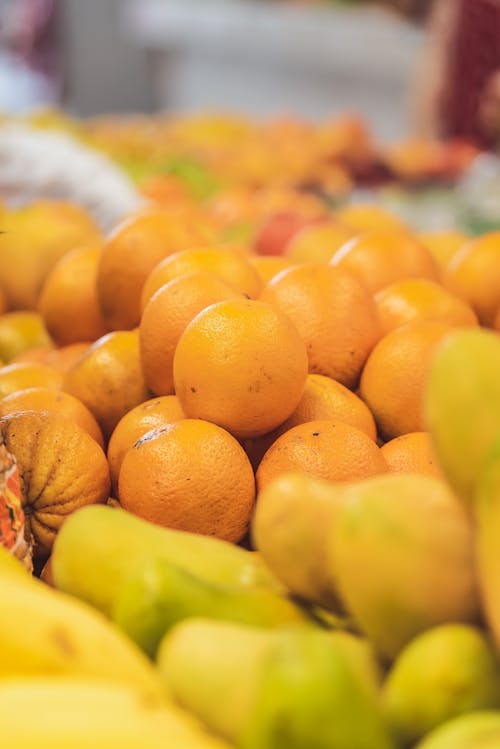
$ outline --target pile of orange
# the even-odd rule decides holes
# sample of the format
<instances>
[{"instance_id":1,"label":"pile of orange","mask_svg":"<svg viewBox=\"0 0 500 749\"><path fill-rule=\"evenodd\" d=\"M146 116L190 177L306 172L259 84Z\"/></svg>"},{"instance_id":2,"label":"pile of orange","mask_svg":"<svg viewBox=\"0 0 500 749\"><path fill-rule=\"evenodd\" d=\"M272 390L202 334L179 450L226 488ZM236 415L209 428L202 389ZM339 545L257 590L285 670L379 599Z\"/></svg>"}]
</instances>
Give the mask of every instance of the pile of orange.
<instances>
[{"instance_id":1,"label":"pile of orange","mask_svg":"<svg viewBox=\"0 0 500 749\"><path fill-rule=\"evenodd\" d=\"M53 217L50 211L43 245L37 244L38 276L9 273L9 286L2 290L5 309L0 320L0 431L20 463L24 502L36 555L46 559L58 528L66 516L83 504L113 500L131 512L165 526L203 533L238 543L246 535L259 489L281 474L292 470L338 482L392 471L439 474L421 404L433 353L454 327L482 325L500 330L500 233L471 239L455 233L418 236L375 205L345 209L301 229L289 240L282 256L258 256L254 243L229 243L204 206L187 211L153 207L127 219L106 237L81 216L63 238L54 235L57 251L50 245ZM30 228L27 213L23 251L29 257L29 242L43 218L43 206L35 211L36 225Z\"/></svg>"}]
</instances>

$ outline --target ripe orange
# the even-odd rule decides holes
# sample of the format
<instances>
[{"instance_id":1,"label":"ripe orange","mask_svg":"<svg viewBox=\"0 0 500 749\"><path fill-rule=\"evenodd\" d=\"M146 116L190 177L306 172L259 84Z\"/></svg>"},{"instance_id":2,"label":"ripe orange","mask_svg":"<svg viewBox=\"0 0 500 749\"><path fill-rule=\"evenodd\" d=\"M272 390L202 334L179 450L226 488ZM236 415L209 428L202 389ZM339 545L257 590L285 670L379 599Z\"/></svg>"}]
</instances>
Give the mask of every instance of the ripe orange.
<instances>
[{"instance_id":1,"label":"ripe orange","mask_svg":"<svg viewBox=\"0 0 500 749\"><path fill-rule=\"evenodd\" d=\"M500 232L493 232L482 236L467 243L451 260L446 269L443 279L444 285L452 292L468 303L475 311L481 324L488 327L493 327L495 316L500 305Z\"/></svg>"},{"instance_id":2,"label":"ripe orange","mask_svg":"<svg viewBox=\"0 0 500 749\"><path fill-rule=\"evenodd\" d=\"M493 327L496 331L500 332L500 307L499 307L496 313L494 320Z\"/></svg>"},{"instance_id":3,"label":"ripe orange","mask_svg":"<svg viewBox=\"0 0 500 749\"><path fill-rule=\"evenodd\" d=\"M116 331L98 339L64 376L63 389L73 395L86 405L98 422L103 432L105 439L109 437L121 417L132 408L148 399L149 395L144 379L140 362L138 335L137 331Z\"/></svg>"},{"instance_id":4,"label":"ripe orange","mask_svg":"<svg viewBox=\"0 0 500 749\"><path fill-rule=\"evenodd\" d=\"M47 352L44 362L48 365L64 373L73 367L83 356L90 348L92 342L79 342L51 350Z\"/></svg>"},{"instance_id":5,"label":"ripe orange","mask_svg":"<svg viewBox=\"0 0 500 749\"><path fill-rule=\"evenodd\" d=\"M285 250L286 257L296 262L328 262L334 253L348 241L356 235L356 230L340 222L331 220L308 226L292 237Z\"/></svg>"},{"instance_id":6,"label":"ripe orange","mask_svg":"<svg viewBox=\"0 0 500 749\"><path fill-rule=\"evenodd\" d=\"M433 448L429 432L412 432L393 439L382 446L381 450L391 473L419 473L442 478L443 476L438 464Z\"/></svg>"},{"instance_id":7,"label":"ripe orange","mask_svg":"<svg viewBox=\"0 0 500 749\"><path fill-rule=\"evenodd\" d=\"M46 364L47 357L54 351L57 349L51 344L46 345L36 346L24 351L18 354L11 359L10 358L10 363L33 363Z\"/></svg>"},{"instance_id":8,"label":"ripe orange","mask_svg":"<svg viewBox=\"0 0 500 749\"><path fill-rule=\"evenodd\" d=\"M113 432L109 441L107 455L113 488L117 489L119 473L124 456L128 449L148 431L172 422L185 418L179 401L176 396L170 395L148 400L127 412L118 423Z\"/></svg>"},{"instance_id":9,"label":"ripe orange","mask_svg":"<svg viewBox=\"0 0 500 749\"><path fill-rule=\"evenodd\" d=\"M67 516L79 508L89 504L104 502L108 499L110 485L108 468L105 456L101 448L83 429L64 417L46 412L23 411L0 419L0 434L7 448L16 458L20 476L22 501L25 515L25 531L27 539L33 543L35 557L44 558L49 554L57 532Z\"/></svg>"},{"instance_id":10,"label":"ripe orange","mask_svg":"<svg viewBox=\"0 0 500 749\"><path fill-rule=\"evenodd\" d=\"M404 231L406 227L402 221L385 209L375 204L363 203L346 205L335 212L335 218L340 222L350 227L358 233L376 230L387 231L396 231L400 230Z\"/></svg>"},{"instance_id":11,"label":"ripe orange","mask_svg":"<svg viewBox=\"0 0 500 749\"><path fill-rule=\"evenodd\" d=\"M231 285L251 298L258 297L262 285L259 275L249 262L246 254L241 249L226 247L203 247L205 248L191 249L176 253L166 258L155 267L146 280L142 292L142 310L144 308L155 292L165 284L178 277L199 272L209 272L217 275Z\"/></svg>"},{"instance_id":12,"label":"ripe orange","mask_svg":"<svg viewBox=\"0 0 500 749\"><path fill-rule=\"evenodd\" d=\"M256 474L257 488L259 492L279 475L290 472L301 473L336 482L355 480L387 472L387 466L379 448L372 439L356 428L338 421L328 420L317 420L296 426L283 434L272 445L263 457Z\"/></svg>"},{"instance_id":13,"label":"ripe orange","mask_svg":"<svg viewBox=\"0 0 500 749\"><path fill-rule=\"evenodd\" d=\"M83 429L103 448L104 443L102 433L94 417L86 407L77 399L65 392L42 387L34 387L14 392L0 400L0 417L27 410L34 411L44 411L61 415L72 421Z\"/></svg>"},{"instance_id":14,"label":"ripe orange","mask_svg":"<svg viewBox=\"0 0 500 749\"><path fill-rule=\"evenodd\" d=\"M80 342L57 348L51 345L32 348L18 355L11 360L11 363L19 363L23 362L44 364L57 370L64 373L76 363L91 346L91 342L86 343Z\"/></svg>"},{"instance_id":15,"label":"ripe orange","mask_svg":"<svg viewBox=\"0 0 500 749\"><path fill-rule=\"evenodd\" d=\"M7 312L8 306L8 305L5 293L1 287L0 288L0 315L2 315Z\"/></svg>"},{"instance_id":16,"label":"ripe orange","mask_svg":"<svg viewBox=\"0 0 500 749\"><path fill-rule=\"evenodd\" d=\"M42 318L38 312L30 311L10 312L0 316L0 359L8 363L24 352L37 347L47 347L51 345L51 341Z\"/></svg>"},{"instance_id":17,"label":"ripe orange","mask_svg":"<svg viewBox=\"0 0 500 749\"><path fill-rule=\"evenodd\" d=\"M432 321L409 323L394 330L384 336L374 349L367 361L361 377L360 386L361 396L372 412L381 433L387 440L410 432L425 431L423 408L423 400L429 367L436 349L440 343L452 329L448 324Z\"/></svg>"},{"instance_id":18,"label":"ripe orange","mask_svg":"<svg viewBox=\"0 0 500 749\"><path fill-rule=\"evenodd\" d=\"M207 241L206 232L195 224L183 221L174 215L160 210L151 210L131 217L113 231L103 246L98 266L97 277L97 293L102 312L109 326L114 329L131 329L140 322L140 300L143 284L151 270L166 256L185 248Z\"/></svg>"},{"instance_id":19,"label":"ripe orange","mask_svg":"<svg viewBox=\"0 0 500 749\"><path fill-rule=\"evenodd\" d=\"M276 256L249 255L248 258L249 263L253 266L259 275L263 286L281 271L296 264L292 260L282 256Z\"/></svg>"},{"instance_id":20,"label":"ripe orange","mask_svg":"<svg viewBox=\"0 0 500 749\"><path fill-rule=\"evenodd\" d=\"M453 230L445 230L423 233L417 235L420 242L427 248L434 258L442 272L444 270L455 255L470 239L469 235Z\"/></svg>"},{"instance_id":21,"label":"ripe orange","mask_svg":"<svg viewBox=\"0 0 500 749\"><path fill-rule=\"evenodd\" d=\"M200 312L211 304L229 299L245 299L244 294L215 274L204 272L200 272L176 278L160 288L151 298L144 309L139 330L141 360L146 382L151 392L158 396L174 393L173 368L174 353L179 340L187 325Z\"/></svg>"},{"instance_id":22,"label":"ripe orange","mask_svg":"<svg viewBox=\"0 0 500 749\"><path fill-rule=\"evenodd\" d=\"M31 310L36 309L39 294L46 277L54 265L63 255L77 247L100 240L101 236L92 218L82 207L72 203L53 200L38 200L3 214L0 239L0 275L2 289L6 295L9 308L20 310Z\"/></svg>"},{"instance_id":23,"label":"ripe orange","mask_svg":"<svg viewBox=\"0 0 500 749\"><path fill-rule=\"evenodd\" d=\"M354 393L339 382L323 375L309 374L306 383L302 397L296 409L281 427L285 431L295 426L309 421L324 420L340 421L358 429L375 441L377 437L374 418L366 404Z\"/></svg>"},{"instance_id":24,"label":"ripe orange","mask_svg":"<svg viewBox=\"0 0 500 749\"><path fill-rule=\"evenodd\" d=\"M326 376L314 374L308 374L303 394L298 406L288 419L270 433L254 439L245 441L244 447L255 469L259 464L264 454L280 435L298 425L312 421L323 420L329 420L340 421L355 427L375 441L377 437L375 421L370 411L366 405L356 394L340 383Z\"/></svg>"},{"instance_id":25,"label":"ripe orange","mask_svg":"<svg viewBox=\"0 0 500 749\"><path fill-rule=\"evenodd\" d=\"M308 264L284 270L266 286L261 295L261 300L270 303L290 317L296 327L307 349L310 372L328 376L351 388L355 387L365 361L381 334L375 303L369 293L353 276L329 265Z\"/></svg>"},{"instance_id":26,"label":"ripe orange","mask_svg":"<svg viewBox=\"0 0 500 749\"><path fill-rule=\"evenodd\" d=\"M425 279L406 279L392 283L379 291L375 297L381 323L384 334L408 322L419 320L435 320L454 326L477 326L478 322L475 314L469 305L449 292L439 284Z\"/></svg>"},{"instance_id":27,"label":"ripe orange","mask_svg":"<svg viewBox=\"0 0 500 749\"><path fill-rule=\"evenodd\" d=\"M122 463L119 479L119 500L124 509L159 525L217 537L228 541L237 542L246 534L255 498L255 483L252 468L243 450L235 438L222 428L202 420L185 419L148 432L126 454Z\"/></svg>"},{"instance_id":28,"label":"ripe orange","mask_svg":"<svg viewBox=\"0 0 500 749\"><path fill-rule=\"evenodd\" d=\"M379 230L360 235L349 241L332 256L330 264L351 272L373 293L396 281L408 278L426 278L430 280L438 280L439 276L438 266L429 251L413 236L406 232L394 230Z\"/></svg>"},{"instance_id":29,"label":"ripe orange","mask_svg":"<svg viewBox=\"0 0 500 749\"><path fill-rule=\"evenodd\" d=\"M55 588L55 583L53 577L52 567L51 560L50 556L45 563L40 573L40 580L50 587Z\"/></svg>"},{"instance_id":30,"label":"ripe orange","mask_svg":"<svg viewBox=\"0 0 500 749\"><path fill-rule=\"evenodd\" d=\"M38 303L38 308L53 340L61 346L77 342L96 340L110 330L102 315L97 296L96 285L97 269L101 250L100 246L89 246L69 252L53 267L44 284Z\"/></svg>"},{"instance_id":31,"label":"ripe orange","mask_svg":"<svg viewBox=\"0 0 500 749\"><path fill-rule=\"evenodd\" d=\"M21 362L7 365L0 368L0 399L17 391L32 387L44 387L55 390L59 390L62 385L62 377L61 373L51 367L38 363Z\"/></svg>"},{"instance_id":32,"label":"ripe orange","mask_svg":"<svg viewBox=\"0 0 500 749\"><path fill-rule=\"evenodd\" d=\"M191 321L180 338L174 357L174 380L176 393L187 416L191 418L201 418L219 425L241 438L257 436L266 433L280 424L293 412L301 398L307 374L307 357L305 347L290 319L280 311L260 301L244 300L229 300L212 305L201 312Z\"/></svg>"}]
</instances>

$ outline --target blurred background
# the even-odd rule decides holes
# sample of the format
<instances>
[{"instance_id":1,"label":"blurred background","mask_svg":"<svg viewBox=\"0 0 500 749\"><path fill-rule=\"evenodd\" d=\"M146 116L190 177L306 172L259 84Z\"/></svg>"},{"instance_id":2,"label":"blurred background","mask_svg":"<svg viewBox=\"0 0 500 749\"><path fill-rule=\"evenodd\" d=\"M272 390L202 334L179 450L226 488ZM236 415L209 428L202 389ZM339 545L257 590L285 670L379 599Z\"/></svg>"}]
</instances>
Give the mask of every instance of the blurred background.
<instances>
[{"instance_id":1,"label":"blurred background","mask_svg":"<svg viewBox=\"0 0 500 749\"><path fill-rule=\"evenodd\" d=\"M273 116L290 112L309 118L321 118L349 111L361 115L379 137L394 138L407 132L411 113L408 91L424 39L423 22L428 2L363 3L357 2L288 2L281 0L53 0L0 0L0 110L20 114L35 107L60 104L76 115L93 115L105 112L151 112L160 109L178 113L210 108L258 116Z\"/></svg>"},{"instance_id":2,"label":"blurred background","mask_svg":"<svg viewBox=\"0 0 500 749\"><path fill-rule=\"evenodd\" d=\"M70 159L79 201L83 186L97 185L98 179L76 175L77 155L68 156L66 142L28 138L26 123L62 131L110 158L135 185L149 191L149 178L169 177L160 188L171 198L172 180L202 201L236 184L253 191L278 181L296 190L319 191L330 203L373 198L373 190L385 186L376 196L411 224L435 227L467 222L468 231L499 223L500 161L496 155L500 142L500 0L0 0L0 117L24 123L21 131L4 130L0 142L0 182L3 194L26 200L29 194L68 195L68 163ZM103 182L102 193L83 197L96 211L104 194L115 195ZM87 162L87 168L104 173L103 163ZM127 207L131 202L129 185L121 185Z\"/></svg>"}]
</instances>

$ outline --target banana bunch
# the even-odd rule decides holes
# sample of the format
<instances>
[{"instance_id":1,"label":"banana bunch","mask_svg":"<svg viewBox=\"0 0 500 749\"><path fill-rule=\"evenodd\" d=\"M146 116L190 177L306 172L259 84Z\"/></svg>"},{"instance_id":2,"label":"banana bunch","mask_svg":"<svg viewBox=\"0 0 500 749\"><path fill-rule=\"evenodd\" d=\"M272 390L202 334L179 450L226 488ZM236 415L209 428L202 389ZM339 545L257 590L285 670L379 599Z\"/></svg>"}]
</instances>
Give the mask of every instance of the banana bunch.
<instances>
[{"instance_id":1,"label":"banana bunch","mask_svg":"<svg viewBox=\"0 0 500 749\"><path fill-rule=\"evenodd\" d=\"M229 749L226 744L209 736L196 722L174 707L167 708L154 700L145 699L142 693L126 686L100 680L71 677L56 678L29 677L0 680L0 731L3 746L21 749L86 749L90 747L112 749L137 749L141 747L154 749Z\"/></svg>"},{"instance_id":2,"label":"banana bunch","mask_svg":"<svg viewBox=\"0 0 500 749\"><path fill-rule=\"evenodd\" d=\"M84 603L49 588L29 575L5 549L0 548L0 595L2 602L2 614L0 618L0 731L2 745L22 749L102 746L111 747L115 744L123 749L130 749L142 746L152 749L225 749L223 743L210 737L196 721L171 704L154 667L137 647L101 614Z\"/></svg>"}]
</instances>

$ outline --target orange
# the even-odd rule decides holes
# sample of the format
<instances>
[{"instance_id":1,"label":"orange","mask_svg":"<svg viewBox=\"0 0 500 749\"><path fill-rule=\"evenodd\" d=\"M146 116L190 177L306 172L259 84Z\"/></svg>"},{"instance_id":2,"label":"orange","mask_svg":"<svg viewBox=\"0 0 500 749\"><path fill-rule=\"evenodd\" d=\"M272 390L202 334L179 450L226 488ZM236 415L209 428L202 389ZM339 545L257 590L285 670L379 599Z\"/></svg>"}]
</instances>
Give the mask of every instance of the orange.
<instances>
[{"instance_id":1,"label":"orange","mask_svg":"<svg viewBox=\"0 0 500 749\"><path fill-rule=\"evenodd\" d=\"M0 315L2 315L7 311L8 307L8 305L5 293L1 287L0 288Z\"/></svg>"},{"instance_id":2,"label":"orange","mask_svg":"<svg viewBox=\"0 0 500 749\"><path fill-rule=\"evenodd\" d=\"M309 374L306 383L302 397L296 409L280 428L284 431L298 425L309 421L324 420L340 421L357 428L375 441L377 437L375 421L368 407L357 395L339 382L323 375Z\"/></svg>"},{"instance_id":3,"label":"orange","mask_svg":"<svg viewBox=\"0 0 500 749\"><path fill-rule=\"evenodd\" d=\"M62 385L62 377L61 373L51 367L37 363L22 362L10 364L0 368L0 399L17 391L32 387L43 387L55 390L59 390Z\"/></svg>"},{"instance_id":4,"label":"orange","mask_svg":"<svg viewBox=\"0 0 500 749\"><path fill-rule=\"evenodd\" d=\"M306 227L292 237L285 250L285 255L292 260L298 262L328 262L334 253L350 239L356 235L356 230L339 222L333 220Z\"/></svg>"},{"instance_id":5,"label":"orange","mask_svg":"<svg viewBox=\"0 0 500 749\"><path fill-rule=\"evenodd\" d=\"M259 492L279 475L290 472L301 473L336 482L356 480L387 472L387 466L379 447L364 433L354 427L339 421L329 420L318 420L305 423L292 428L277 439L263 457L256 474L257 488Z\"/></svg>"},{"instance_id":6,"label":"orange","mask_svg":"<svg viewBox=\"0 0 500 749\"><path fill-rule=\"evenodd\" d=\"M186 419L152 430L134 444L124 457L119 475L119 500L124 509L159 525L216 537L233 542L241 540L248 528L255 497L255 483L252 468L243 450L235 438L222 428L202 420Z\"/></svg>"},{"instance_id":7,"label":"orange","mask_svg":"<svg viewBox=\"0 0 500 749\"><path fill-rule=\"evenodd\" d=\"M121 417L131 409L148 398L149 394L144 379L140 362L138 335L137 331L116 331L98 339L64 376L63 389L78 398L92 413L102 429L105 439L109 437Z\"/></svg>"},{"instance_id":8,"label":"orange","mask_svg":"<svg viewBox=\"0 0 500 749\"><path fill-rule=\"evenodd\" d=\"M36 363L45 364L48 356L57 349L51 344L47 345L35 346L22 352L10 359L10 363Z\"/></svg>"},{"instance_id":9,"label":"orange","mask_svg":"<svg viewBox=\"0 0 500 749\"><path fill-rule=\"evenodd\" d=\"M432 232L422 233L417 236L419 240L430 252L436 261L442 272L457 252L470 240L470 237L464 233L453 230L442 230Z\"/></svg>"},{"instance_id":10,"label":"orange","mask_svg":"<svg viewBox=\"0 0 500 749\"><path fill-rule=\"evenodd\" d=\"M430 280L438 280L439 272L437 265L429 251L413 236L402 231L392 230L379 230L360 235L349 241L332 256L330 263L354 274L373 293L398 280L409 278L426 278Z\"/></svg>"},{"instance_id":11,"label":"orange","mask_svg":"<svg viewBox=\"0 0 500 749\"><path fill-rule=\"evenodd\" d=\"M124 456L128 449L147 432L153 429L184 418L184 414L177 397L170 395L148 400L132 409L123 416L115 428L109 441L107 454L113 488L117 487L119 473Z\"/></svg>"},{"instance_id":12,"label":"orange","mask_svg":"<svg viewBox=\"0 0 500 749\"><path fill-rule=\"evenodd\" d=\"M0 316L0 358L8 363L24 352L35 347L48 347L51 343L50 338L41 315L37 312L29 311L10 312Z\"/></svg>"},{"instance_id":13,"label":"orange","mask_svg":"<svg viewBox=\"0 0 500 749\"><path fill-rule=\"evenodd\" d=\"M405 224L398 218L385 209L377 205L368 203L355 204L347 205L335 211L335 218L340 222L350 227L358 233L362 232L366 232L374 230L391 231L405 230Z\"/></svg>"},{"instance_id":14,"label":"orange","mask_svg":"<svg viewBox=\"0 0 500 749\"><path fill-rule=\"evenodd\" d=\"M500 232L493 232L482 236L467 243L451 260L446 269L443 279L444 285L452 292L468 303L475 311L481 324L488 327L493 326L496 313L500 305Z\"/></svg>"},{"instance_id":15,"label":"orange","mask_svg":"<svg viewBox=\"0 0 500 749\"><path fill-rule=\"evenodd\" d=\"M381 434L387 439L411 432L425 431L423 407L423 399L429 368L435 352L438 346L452 328L444 323L432 321L421 321L406 324L392 331L382 338L369 357L363 371L360 383L360 395L372 411Z\"/></svg>"},{"instance_id":16,"label":"orange","mask_svg":"<svg viewBox=\"0 0 500 749\"><path fill-rule=\"evenodd\" d=\"M412 432L393 439L382 446L381 450L391 473L419 473L442 478L442 473L438 465L437 459L434 453L430 436L428 432Z\"/></svg>"},{"instance_id":17,"label":"orange","mask_svg":"<svg viewBox=\"0 0 500 749\"><path fill-rule=\"evenodd\" d=\"M291 260L282 256L272 256L250 255L248 257L249 263L253 266L259 275L263 286L281 271L296 264Z\"/></svg>"},{"instance_id":18,"label":"orange","mask_svg":"<svg viewBox=\"0 0 500 749\"><path fill-rule=\"evenodd\" d=\"M45 358L45 363L50 366L64 373L75 365L79 361L92 345L91 342L78 342L48 351Z\"/></svg>"},{"instance_id":19,"label":"orange","mask_svg":"<svg viewBox=\"0 0 500 749\"><path fill-rule=\"evenodd\" d=\"M297 425L318 420L328 420L341 421L357 428L375 441L377 437L375 421L370 411L366 405L356 394L340 383L326 376L314 374L308 374L303 394L298 406L288 419L273 431L256 439L246 441L244 446L254 467L259 463L263 455L274 441L282 434Z\"/></svg>"},{"instance_id":20,"label":"orange","mask_svg":"<svg viewBox=\"0 0 500 749\"><path fill-rule=\"evenodd\" d=\"M40 580L50 587L56 588L55 584L52 570L51 557L49 557L45 563L40 573Z\"/></svg>"},{"instance_id":21,"label":"orange","mask_svg":"<svg viewBox=\"0 0 500 749\"><path fill-rule=\"evenodd\" d=\"M178 343L174 358L174 376L175 390L187 417L205 419L223 427L238 437L245 438L264 434L282 423L296 408L302 395L307 375L307 357L305 347L290 319L280 311L260 301L244 300L229 300L214 304L199 313L187 326Z\"/></svg>"},{"instance_id":22,"label":"orange","mask_svg":"<svg viewBox=\"0 0 500 749\"><path fill-rule=\"evenodd\" d=\"M64 392L42 387L33 387L11 393L0 400L0 417L27 410L38 411L45 411L58 414L72 421L83 429L102 447L104 443L102 433L96 420L87 408L78 400L69 394Z\"/></svg>"},{"instance_id":23,"label":"orange","mask_svg":"<svg viewBox=\"0 0 500 749\"><path fill-rule=\"evenodd\" d=\"M100 240L100 232L91 217L82 207L75 204L53 200L39 200L2 214L0 242L0 276L2 289L5 293L9 308L19 310L31 310L36 309L38 297L46 277L54 265L63 255L77 247Z\"/></svg>"},{"instance_id":24,"label":"orange","mask_svg":"<svg viewBox=\"0 0 500 749\"><path fill-rule=\"evenodd\" d=\"M38 309L53 340L60 346L78 342L95 340L105 334L109 329L102 315L97 296L96 286L97 268L100 256L100 246L87 246L68 253L54 266L46 279L38 303Z\"/></svg>"},{"instance_id":25,"label":"orange","mask_svg":"<svg viewBox=\"0 0 500 749\"><path fill-rule=\"evenodd\" d=\"M17 462L20 476L22 501L25 515L25 531L27 539L33 543L35 559L48 557L57 533L66 517L79 508L89 504L105 502L108 498L110 485L108 467L104 453L97 443L81 428L66 418L47 412L25 411L3 417L0 421L0 433L8 450L13 454Z\"/></svg>"},{"instance_id":26,"label":"orange","mask_svg":"<svg viewBox=\"0 0 500 749\"><path fill-rule=\"evenodd\" d=\"M500 307L499 307L496 313L494 320L493 328L497 331L500 332Z\"/></svg>"},{"instance_id":27,"label":"orange","mask_svg":"<svg viewBox=\"0 0 500 749\"><path fill-rule=\"evenodd\" d=\"M204 271L219 275L223 280L251 298L255 298L259 295L262 285L259 275L249 262L247 256L242 250L226 247L205 247L176 253L167 258L156 266L145 282L142 294L142 310L160 287L176 278L185 275Z\"/></svg>"},{"instance_id":28,"label":"orange","mask_svg":"<svg viewBox=\"0 0 500 749\"><path fill-rule=\"evenodd\" d=\"M151 392L159 396L174 393L173 362L176 346L186 326L196 315L211 304L229 299L244 299L245 295L229 284L220 277L208 272L200 272L176 278L160 288L151 298L144 309L139 330L141 360L146 382Z\"/></svg>"},{"instance_id":29,"label":"orange","mask_svg":"<svg viewBox=\"0 0 500 749\"><path fill-rule=\"evenodd\" d=\"M328 376L351 388L355 387L366 358L381 335L376 306L370 294L353 276L329 265L308 264L283 271L266 286L261 295L261 299L273 305L289 316L296 327L307 349L310 372Z\"/></svg>"},{"instance_id":30,"label":"orange","mask_svg":"<svg viewBox=\"0 0 500 749\"><path fill-rule=\"evenodd\" d=\"M419 320L436 320L454 326L477 326L478 322L475 314L469 305L450 293L439 284L425 279L405 279L393 283L377 292L375 298L383 331L386 333L408 322Z\"/></svg>"},{"instance_id":31,"label":"orange","mask_svg":"<svg viewBox=\"0 0 500 749\"><path fill-rule=\"evenodd\" d=\"M76 363L91 346L91 342L80 342L57 348L51 345L32 348L18 355L11 360L11 363L25 362L38 363L44 364L64 373Z\"/></svg>"},{"instance_id":32,"label":"orange","mask_svg":"<svg viewBox=\"0 0 500 749\"><path fill-rule=\"evenodd\" d=\"M129 329L135 327L140 321L140 300L143 284L152 269L164 258L168 255L190 246L194 246L207 239L204 229L198 229L196 223L188 223L173 215L160 210L151 210L131 217L113 231L103 246L97 270L97 293L102 312L109 326L114 329Z\"/></svg>"}]
</instances>

